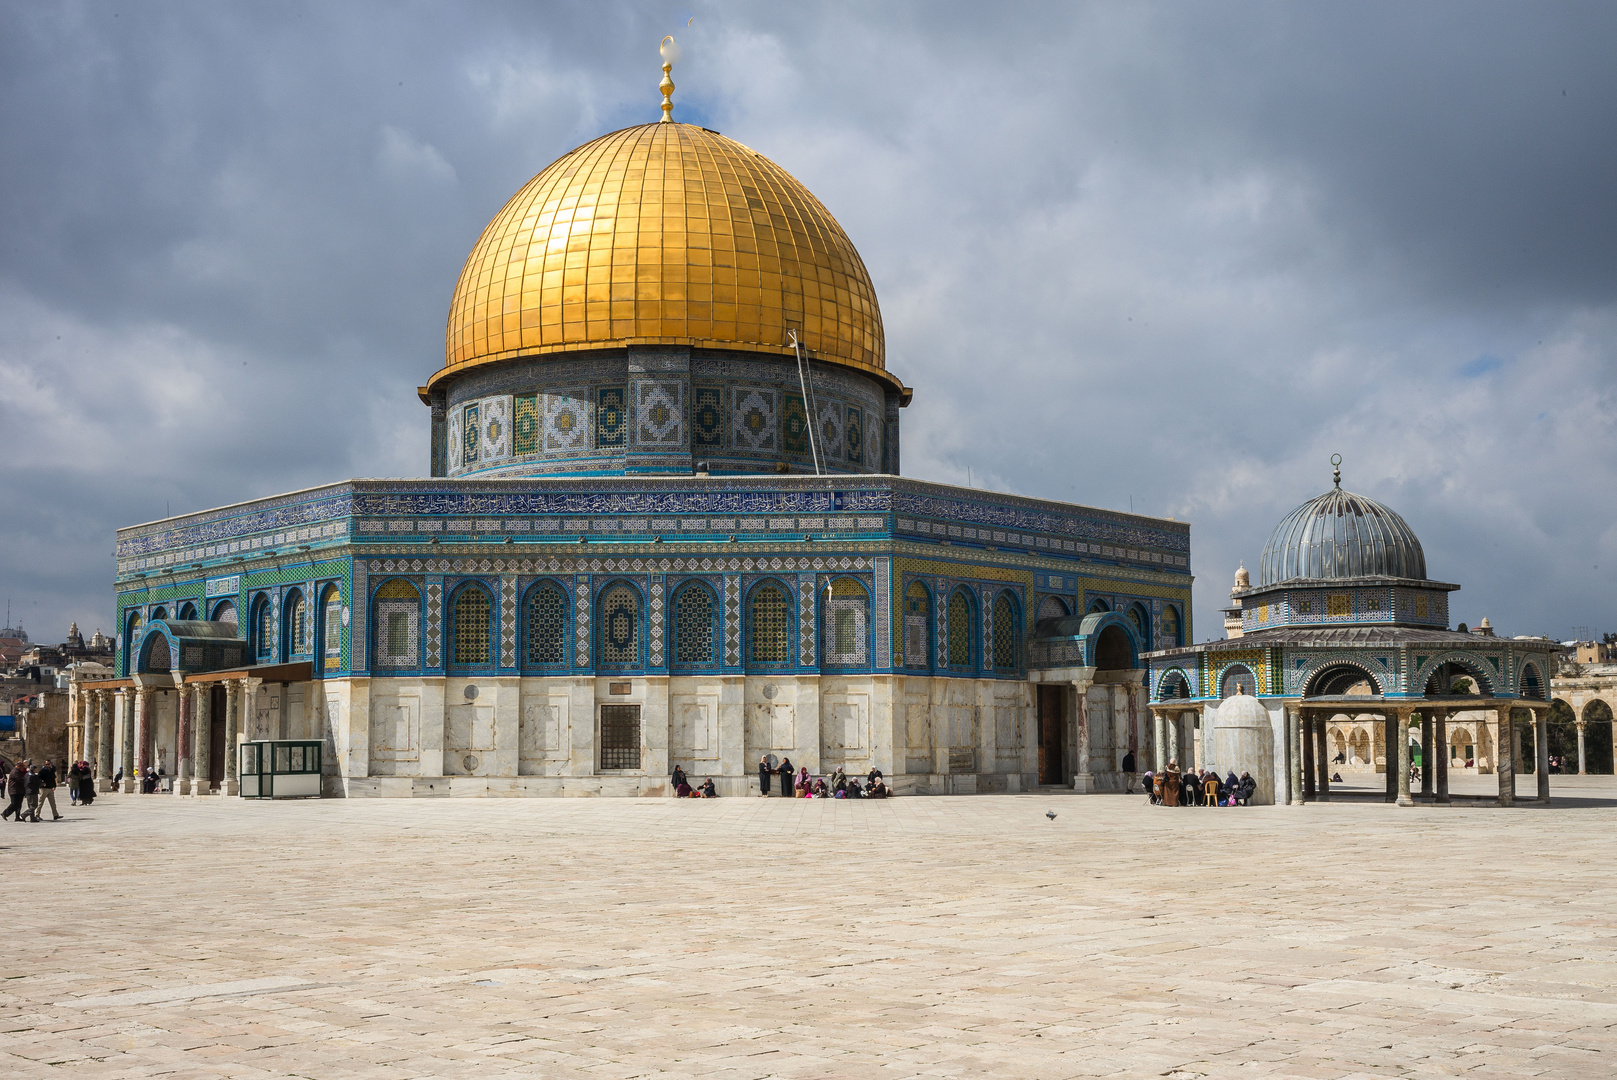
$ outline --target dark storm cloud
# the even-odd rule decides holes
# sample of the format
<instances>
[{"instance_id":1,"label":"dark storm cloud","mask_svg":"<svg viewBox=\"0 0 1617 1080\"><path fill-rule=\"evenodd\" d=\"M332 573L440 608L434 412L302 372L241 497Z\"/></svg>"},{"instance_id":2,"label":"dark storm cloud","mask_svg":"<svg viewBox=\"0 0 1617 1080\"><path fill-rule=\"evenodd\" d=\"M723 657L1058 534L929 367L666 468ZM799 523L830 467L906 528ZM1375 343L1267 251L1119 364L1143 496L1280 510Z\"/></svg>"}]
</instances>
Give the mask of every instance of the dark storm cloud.
<instances>
[{"instance_id":1,"label":"dark storm cloud","mask_svg":"<svg viewBox=\"0 0 1617 1080\"><path fill-rule=\"evenodd\" d=\"M1237 559L1253 562L1273 521L1328 482L1327 455L1344 453L1349 484L1402 510L1424 540L1433 574L1464 583L1455 616L1528 633L1610 622L1617 538L1607 491L1613 486L1617 75L1604 54L1617 26L1609 6L1353 5L342 5L11 5L0 7L0 399L8 452L0 584L40 635L108 623L114 526L354 475L417 475L425 468L425 414L412 392L440 362L446 302L467 250L505 199L552 158L599 133L656 117L656 39L674 31L685 45L675 115L720 129L780 161L821 197L859 245L880 292L892 366L918 390L906 422L906 472L1044 495L1192 519L1200 636L1210 635Z\"/></svg>"}]
</instances>

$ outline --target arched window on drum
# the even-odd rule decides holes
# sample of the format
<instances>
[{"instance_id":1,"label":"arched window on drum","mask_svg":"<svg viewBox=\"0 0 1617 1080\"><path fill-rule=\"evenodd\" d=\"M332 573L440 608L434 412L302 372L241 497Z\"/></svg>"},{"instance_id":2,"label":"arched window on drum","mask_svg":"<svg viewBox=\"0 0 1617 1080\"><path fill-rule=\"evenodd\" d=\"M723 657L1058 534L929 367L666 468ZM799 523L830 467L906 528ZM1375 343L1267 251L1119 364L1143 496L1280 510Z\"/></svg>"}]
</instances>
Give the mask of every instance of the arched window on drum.
<instances>
[{"instance_id":1,"label":"arched window on drum","mask_svg":"<svg viewBox=\"0 0 1617 1080\"><path fill-rule=\"evenodd\" d=\"M1180 616L1176 607L1169 605L1164 608L1161 618L1161 648L1174 648L1182 645Z\"/></svg>"},{"instance_id":2,"label":"arched window on drum","mask_svg":"<svg viewBox=\"0 0 1617 1080\"><path fill-rule=\"evenodd\" d=\"M1130 605L1127 610L1127 617L1135 633L1136 640L1139 644L1140 651L1148 651L1152 650L1150 627L1150 618L1144 606L1137 602Z\"/></svg>"},{"instance_id":3,"label":"arched window on drum","mask_svg":"<svg viewBox=\"0 0 1617 1080\"><path fill-rule=\"evenodd\" d=\"M268 597L260 595L255 601L252 610L251 626L253 637L253 652L259 663L273 662L275 631L274 611Z\"/></svg>"},{"instance_id":4,"label":"arched window on drum","mask_svg":"<svg viewBox=\"0 0 1617 1080\"><path fill-rule=\"evenodd\" d=\"M905 591L903 632L904 650L904 667L914 670L928 670L931 666L931 598L927 587L920 581L912 581Z\"/></svg>"},{"instance_id":5,"label":"arched window on drum","mask_svg":"<svg viewBox=\"0 0 1617 1080\"><path fill-rule=\"evenodd\" d=\"M300 590L294 589L288 592L283 604L285 654L289 657L308 654L308 643L307 612L303 595Z\"/></svg>"},{"instance_id":6,"label":"arched window on drum","mask_svg":"<svg viewBox=\"0 0 1617 1080\"><path fill-rule=\"evenodd\" d=\"M453 598L451 636L453 641L451 656L453 665L459 667L482 667L491 665L492 649L492 605L489 593L479 584L468 584L461 587Z\"/></svg>"},{"instance_id":7,"label":"arched window on drum","mask_svg":"<svg viewBox=\"0 0 1617 1080\"><path fill-rule=\"evenodd\" d=\"M822 665L843 668L869 666L869 594L858 581L850 577L838 577L831 583L825 602L822 630Z\"/></svg>"},{"instance_id":8,"label":"arched window on drum","mask_svg":"<svg viewBox=\"0 0 1617 1080\"><path fill-rule=\"evenodd\" d=\"M968 591L962 587L956 589L950 597L947 609L947 662L950 670L965 672L973 670L978 636L976 630L976 607Z\"/></svg>"},{"instance_id":9,"label":"arched window on drum","mask_svg":"<svg viewBox=\"0 0 1617 1080\"><path fill-rule=\"evenodd\" d=\"M1017 671L1020 648L1020 629L1016 603L1010 591L1002 591L994 600L992 615L993 653L993 667L996 672L1010 673Z\"/></svg>"},{"instance_id":10,"label":"arched window on drum","mask_svg":"<svg viewBox=\"0 0 1617 1080\"><path fill-rule=\"evenodd\" d=\"M373 644L374 666L380 670L404 670L420 668L420 594L414 585L402 579L387 581L377 590L373 604Z\"/></svg>"},{"instance_id":11,"label":"arched window on drum","mask_svg":"<svg viewBox=\"0 0 1617 1080\"><path fill-rule=\"evenodd\" d=\"M625 670L641 666L641 618L639 593L626 584L616 584L603 593L598 605L598 666L606 669Z\"/></svg>"},{"instance_id":12,"label":"arched window on drum","mask_svg":"<svg viewBox=\"0 0 1617 1080\"><path fill-rule=\"evenodd\" d=\"M239 617L235 604L231 600L225 599L218 602L214 607L210 617L211 621L228 624L233 626L238 625Z\"/></svg>"},{"instance_id":13,"label":"arched window on drum","mask_svg":"<svg viewBox=\"0 0 1617 1080\"><path fill-rule=\"evenodd\" d=\"M673 662L675 667L685 669L713 666L718 658L716 609L717 601L714 592L701 582L692 581L681 586L675 595L672 611Z\"/></svg>"},{"instance_id":14,"label":"arched window on drum","mask_svg":"<svg viewBox=\"0 0 1617 1080\"><path fill-rule=\"evenodd\" d=\"M747 655L749 667L779 667L788 665L791 660L791 605L784 586L772 581L755 586L748 599L748 642Z\"/></svg>"},{"instance_id":15,"label":"arched window on drum","mask_svg":"<svg viewBox=\"0 0 1617 1080\"><path fill-rule=\"evenodd\" d=\"M525 606L525 640L524 663L530 667L553 667L566 665L568 600L564 591L555 582L543 581L529 589Z\"/></svg>"},{"instance_id":16,"label":"arched window on drum","mask_svg":"<svg viewBox=\"0 0 1617 1080\"><path fill-rule=\"evenodd\" d=\"M340 589L334 583L324 586L321 603L321 630L323 667L328 670L341 668L342 642L342 605Z\"/></svg>"}]
</instances>

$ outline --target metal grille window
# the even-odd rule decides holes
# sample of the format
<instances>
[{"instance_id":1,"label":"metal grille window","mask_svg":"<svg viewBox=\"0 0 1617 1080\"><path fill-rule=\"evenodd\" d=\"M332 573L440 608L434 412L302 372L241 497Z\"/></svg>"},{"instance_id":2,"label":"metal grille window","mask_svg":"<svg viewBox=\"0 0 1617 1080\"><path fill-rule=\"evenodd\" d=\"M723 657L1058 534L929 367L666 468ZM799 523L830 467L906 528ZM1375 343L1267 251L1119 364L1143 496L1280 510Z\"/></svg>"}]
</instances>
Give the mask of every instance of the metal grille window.
<instances>
[{"instance_id":1,"label":"metal grille window","mask_svg":"<svg viewBox=\"0 0 1617 1080\"><path fill-rule=\"evenodd\" d=\"M1176 647L1181 644L1179 633L1179 619L1176 609L1172 607L1166 607L1163 612L1161 622L1163 642L1166 647Z\"/></svg>"},{"instance_id":2,"label":"metal grille window","mask_svg":"<svg viewBox=\"0 0 1617 1080\"><path fill-rule=\"evenodd\" d=\"M995 600L993 610L993 667L998 670L1012 670L1016 669L1017 647L1017 632L1015 608L1009 594L1001 593Z\"/></svg>"},{"instance_id":3,"label":"metal grille window","mask_svg":"<svg viewBox=\"0 0 1617 1080\"><path fill-rule=\"evenodd\" d=\"M215 607L212 617L213 621L230 624L234 626L238 624L238 615L235 605L227 600L223 600Z\"/></svg>"},{"instance_id":4,"label":"metal grille window","mask_svg":"<svg viewBox=\"0 0 1617 1080\"><path fill-rule=\"evenodd\" d=\"M789 636L788 603L784 592L776 585L764 585L753 591L750 607L750 658L753 663L770 664L786 663L789 659Z\"/></svg>"},{"instance_id":5,"label":"metal grille window","mask_svg":"<svg viewBox=\"0 0 1617 1080\"><path fill-rule=\"evenodd\" d=\"M928 668L928 647L930 612L930 598L926 588L920 581L911 583L906 591L904 606L904 661L906 667L924 669Z\"/></svg>"},{"instance_id":6,"label":"metal grille window","mask_svg":"<svg viewBox=\"0 0 1617 1080\"><path fill-rule=\"evenodd\" d=\"M456 664L485 664L489 663L490 629L490 604L488 594L476 586L463 589L456 598L454 609L454 660Z\"/></svg>"},{"instance_id":7,"label":"metal grille window","mask_svg":"<svg viewBox=\"0 0 1617 1080\"><path fill-rule=\"evenodd\" d=\"M286 604L286 613L288 644L288 652L292 655L302 655L308 651L308 636L305 622L306 609L302 593L295 590L290 596Z\"/></svg>"},{"instance_id":8,"label":"metal grille window","mask_svg":"<svg viewBox=\"0 0 1617 1080\"><path fill-rule=\"evenodd\" d=\"M602 663L621 666L638 664L639 660L638 623L638 597L629 587L620 585L610 590L603 596L600 607L600 658Z\"/></svg>"},{"instance_id":9,"label":"metal grille window","mask_svg":"<svg viewBox=\"0 0 1617 1080\"><path fill-rule=\"evenodd\" d=\"M706 589L696 585L688 585L679 593L674 606L676 647L675 661L682 664L708 664L714 661L714 638L713 597Z\"/></svg>"},{"instance_id":10,"label":"metal grille window","mask_svg":"<svg viewBox=\"0 0 1617 1080\"><path fill-rule=\"evenodd\" d=\"M328 586L324 592L323 615L324 642L323 647L324 656L333 659L341 658L342 625L341 620L342 607L340 591L334 586Z\"/></svg>"},{"instance_id":11,"label":"metal grille window","mask_svg":"<svg viewBox=\"0 0 1617 1080\"><path fill-rule=\"evenodd\" d=\"M825 621L825 639L822 644L823 661L830 666L862 666L868 663L868 624L869 604L868 595L863 587L852 578L842 577L833 582L826 602Z\"/></svg>"},{"instance_id":12,"label":"metal grille window","mask_svg":"<svg viewBox=\"0 0 1617 1080\"><path fill-rule=\"evenodd\" d=\"M1234 665L1227 669L1221 681L1221 698L1227 698L1241 692L1251 696L1255 694L1256 688L1255 678L1253 672L1243 665Z\"/></svg>"},{"instance_id":13,"label":"metal grille window","mask_svg":"<svg viewBox=\"0 0 1617 1080\"><path fill-rule=\"evenodd\" d=\"M971 645L973 625L971 604L962 591L956 591L950 598L947 611L948 619L948 664L955 668L968 668L971 664L972 652Z\"/></svg>"},{"instance_id":14,"label":"metal grille window","mask_svg":"<svg viewBox=\"0 0 1617 1080\"><path fill-rule=\"evenodd\" d=\"M601 710L601 769L640 769L640 750L641 740L640 707L636 705L602 705Z\"/></svg>"},{"instance_id":15,"label":"metal grille window","mask_svg":"<svg viewBox=\"0 0 1617 1080\"><path fill-rule=\"evenodd\" d=\"M1150 643L1148 628L1148 620L1146 614L1140 605L1136 604L1130 606L1127 612L1127 616L1136 633L1136 638L1142 649L1150 649ZM1264 621L1268 620L1266 612L1262 617Z\"/></svg>"},{"instance_id":16,"label":"metal grille window","mask_svg":"<svg viewBox=\"0 0 1617 1080\"><path fill-rule=\"evenodd\" d=\"M526 661L533 665L565 664L567 598L557 585L546 582L529 592L526 615L527 627Z\"/></svg>"},{"instance_id":17,"label":"metal grille window","mask_svg":"<svg viewBox=\"0 0 1617 1080\"><path fill-rule=\"evenodd\" d=\"M267 600L261 598L256 609L254 622L255 630L255 647L257 655L262 658L270 656L272 652L273 636L273 613Z\"/></svg>"}]
</instances>

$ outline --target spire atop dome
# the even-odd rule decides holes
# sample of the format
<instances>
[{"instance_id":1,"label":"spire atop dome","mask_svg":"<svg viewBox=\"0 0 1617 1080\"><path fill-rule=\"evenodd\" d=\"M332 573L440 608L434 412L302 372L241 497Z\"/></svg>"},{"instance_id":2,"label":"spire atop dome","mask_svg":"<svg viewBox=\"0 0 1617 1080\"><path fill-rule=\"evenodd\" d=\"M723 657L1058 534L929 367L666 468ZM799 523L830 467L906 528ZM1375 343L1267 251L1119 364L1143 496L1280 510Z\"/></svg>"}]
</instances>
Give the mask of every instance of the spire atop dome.
<instances>
[{"instance_id":1,"label":"spire atop dome","mask_svg":"<svg viewBox=\"0 0 1617 1080\"><path fill-rule=\"evenodd\" d=\"M1342 459L1340 454L1333 454L1331 458L1331 462L1334 472L1333 478L1335 488L1339 490L1341 486L1341 475L1340 466Z\"/></svg>"},{"instance_id":2,"label":"spire atop dome","mask_svg":"<svg viewBox=\"0 0 1617 1080\"><path fill-rule=\"evenodd\" d=\"M662 112L661 123L672 123L672 107L671 95L675 88L671 75L672 66L681 58L681 51L672 35L667 35L662 40L659 51L664 61L662 65L663 77L658 89L664 94L661 106Z\"/></svg>"}]
</instances>

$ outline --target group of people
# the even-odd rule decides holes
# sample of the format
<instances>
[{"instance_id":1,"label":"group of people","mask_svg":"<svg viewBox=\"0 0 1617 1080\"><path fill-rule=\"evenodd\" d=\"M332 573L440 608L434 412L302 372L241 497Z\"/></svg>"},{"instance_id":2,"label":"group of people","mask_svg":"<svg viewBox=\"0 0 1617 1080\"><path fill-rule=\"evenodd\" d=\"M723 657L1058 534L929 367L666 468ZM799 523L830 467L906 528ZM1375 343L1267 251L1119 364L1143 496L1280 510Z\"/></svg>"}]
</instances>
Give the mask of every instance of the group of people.
<instances>
[{"instance_id":1,"label":"group of people","mask_svg":"<svg viewBox=\"0 0 1617 1080\"><path fill-rule=\"evenodd\" d=\"M1145 788L1150 804L1172 806L1248 806L1258 786L1247 771L1237 777L1232 769L1222 781L1216 772L1188 768L1181 773L1176 761L1170 761L1161 773L1145 772L1144 777Z\"/></svg>"},{"instance_id":2,"label":"group of people","mask_svg":"<svg viewBox=\"0 0 1617 1080\"><path fill-rule=\"evenodd\" d=\"M887 798L892 794L880 769L872 768L867 775L863 786L857 776L849 777L840 765L829 777L815 777L810 775L806 767L794 769L789 757L784 757L775 765L770 765L769 754L760 758L758 770L761 797L771 796L772 778L778 777L780 797L797 798L834 798L838 799Z\"/></svg>"},{"instance_id":3,"label":"group of people","mask_svg":"<svg viewBox=\"0 0 1617 1080\"><path fill-rule=\"evenodd\" d=\"M40 822L40 810L47 804L56 821L62 817L56 803L57 773L54 765L47 760L37 764L28 759L21 759L12 766L0 760L5 776L5 793L9 799L1 817L12 819L17 822L27 821Z\"/></svg>"},{"instance_id":4,"label":"group of people","mask_svg":"<svg viewBox=\"0 0 1617 1080\"><path fill-rule=\"evenodd\" d=\"M712 778L706 778L700 786L692 787L688 777L681 767L676 765L672 775L675 796L683 798L717 798L718 794Z\"/></svg>"}]
</instances>

